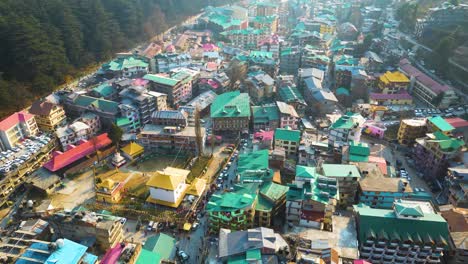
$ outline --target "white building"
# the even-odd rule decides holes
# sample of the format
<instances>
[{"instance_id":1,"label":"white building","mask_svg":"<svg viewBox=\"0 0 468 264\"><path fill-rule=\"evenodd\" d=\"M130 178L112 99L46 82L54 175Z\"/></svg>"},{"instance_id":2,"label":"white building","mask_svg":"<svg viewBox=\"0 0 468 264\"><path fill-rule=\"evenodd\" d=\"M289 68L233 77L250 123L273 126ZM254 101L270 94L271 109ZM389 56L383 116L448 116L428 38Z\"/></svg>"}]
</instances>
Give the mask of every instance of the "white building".
<instances>
[{"instance_id":1,"label":"white building","mask_svg":"<svg viewBox=\"0 0 468 264\"><path fill-rule=\"evenodd\" d=\"M350 141L359 142L363 125L365 123L365 119L361 115L356 113L348 112L331 125L329 131L329 137L328 142L329 148L340 148L343 146L348 145Z\"/></svg>"},{"instance_id":2,"label":"white building","mask_svg":"<svg viewBox=\"0 0 468 264\"><path fill-rule=\"evenodd\" d=\"M0 144L0 148L4 150L13 148L17 142L28 136L36 135L39 131L35 120L34 115L28 113L24 111L16 112L0 122L0 137L1 141Z\"/></svg>"},{"instance_id":3,"label":"white building","mask_svg":"<svg viewBox=\"0 0 468 264\"><path fill-rule=\"evenodd\" d=\"M161 171L156 171L156 173L152 175L148 182L146 184L150 190L150 195L146 202L173 207L175 208L179 206L182 201L189 186L189 185L185 183L187 177L191 172L188 170L180 169L171 167L167 167Z\"/></svg>"},{"instance_id":4,"label":"white building","mask_svg":"<svg viewBox=\"0 0 468 264\"><path fill-rule=\"evenodd\" d=\"M87 140L94 135L101 129L101 125L100 120L98 116L92 113L84 113L81 117L77 119L72 123L66 126L57 128L56 134L61 144L63 150L65 150L67 145L75 144L82 140Z\"/></svg>"}]
</instances>

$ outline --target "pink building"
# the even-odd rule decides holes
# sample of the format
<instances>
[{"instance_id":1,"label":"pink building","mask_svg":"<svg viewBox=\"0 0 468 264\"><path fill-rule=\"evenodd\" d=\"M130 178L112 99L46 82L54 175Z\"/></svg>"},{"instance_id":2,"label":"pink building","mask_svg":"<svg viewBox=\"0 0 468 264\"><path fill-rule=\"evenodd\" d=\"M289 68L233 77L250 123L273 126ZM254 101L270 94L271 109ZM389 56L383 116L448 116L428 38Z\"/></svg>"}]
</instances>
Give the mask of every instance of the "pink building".
<instances>
[{"instance_id":1,"label":"pink building","mask_svg":"<svg viewBox=\"0 0 468 264\"><path fill-rule=\"evenodd\" d=\"M384 124L373 122L375 121L370 121L372 122L368 122L364 123L363 128L363 133L381 139L383 139L385 131L387 129Z\"/></svg>"}]
</instances>

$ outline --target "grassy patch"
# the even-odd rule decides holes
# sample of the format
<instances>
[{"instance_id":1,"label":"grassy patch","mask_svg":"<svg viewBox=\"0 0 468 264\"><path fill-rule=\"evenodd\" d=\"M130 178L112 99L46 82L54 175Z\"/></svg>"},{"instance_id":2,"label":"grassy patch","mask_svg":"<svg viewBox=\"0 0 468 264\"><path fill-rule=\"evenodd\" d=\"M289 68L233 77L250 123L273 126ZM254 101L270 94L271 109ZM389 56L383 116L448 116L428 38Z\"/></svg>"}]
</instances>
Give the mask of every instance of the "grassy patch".
<instances>
[{"instance_id":1,"label":"grassy patch","mask_svg":"<svg viewBox=\"0 0 468 264\"><path fill-rule=\"evenodd\" d=\"M205 168L206 167L207 167L212 159L213 158L209 157L201 156L203 157L199 157L191 169L191 173L188 178L187 180L190 184L195 178L198 178L202 173Z\"/></svg>"}]
</instances>

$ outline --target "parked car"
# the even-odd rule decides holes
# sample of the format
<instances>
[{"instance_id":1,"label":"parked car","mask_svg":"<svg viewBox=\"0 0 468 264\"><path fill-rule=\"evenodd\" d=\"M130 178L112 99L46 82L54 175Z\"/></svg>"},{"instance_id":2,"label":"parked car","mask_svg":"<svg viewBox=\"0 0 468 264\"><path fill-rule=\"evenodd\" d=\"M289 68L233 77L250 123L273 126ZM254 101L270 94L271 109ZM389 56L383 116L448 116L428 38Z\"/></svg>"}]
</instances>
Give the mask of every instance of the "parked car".
<instances>
[{"instance_id":1,"label":"parked car","mask_svg":"<svg viewBox=\"0 0 468 264\"><path fill-rule=\"evenodd\" d=\"M181 250L180 249L177 253L177 255L182 262L184 262L188 260L189 259L189 255L185 252Z\"/></svg>"}]
</instances>

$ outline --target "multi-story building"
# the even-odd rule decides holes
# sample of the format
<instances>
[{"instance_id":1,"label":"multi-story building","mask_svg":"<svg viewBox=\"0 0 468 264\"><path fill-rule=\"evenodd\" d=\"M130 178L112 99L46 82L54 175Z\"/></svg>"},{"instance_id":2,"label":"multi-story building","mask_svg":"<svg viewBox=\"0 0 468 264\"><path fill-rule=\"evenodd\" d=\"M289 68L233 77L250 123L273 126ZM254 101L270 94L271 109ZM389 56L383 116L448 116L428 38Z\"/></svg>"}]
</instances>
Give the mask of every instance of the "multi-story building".
<instances>
[{"instance_id":1,"label":"multi-story building","mask_svg":"<svg viewBox=\"0 0 468 264\"><path fill-rule=\"evenodd\" d=\"M103 250L113 247L123 241L124 235L122 218L106 214L100 214L88 211L77 210L70 213L57 213L49 217L49 222L56 233L65 238L76 240L81 240L88 239L91 237L96 238L97 247Z\"/></svg>"},{"instance_id":2,"label":"multi-story building","mask_svg":"<svg viewBox=\"0 0 468 264\"><path fill-rule=\"evenodd\" d=\"M307 104L304 99L302 95L293 83L289 83L291 84L281 85L278 89L278 93L280 101L286 102L288 104L294 107L299 115L302 116L305 114L305 110L307 106Z\"/></svg>"},{"instance_id":3,"label":"multi-story building","mask_svg":"<svg viewBox=\"0 0 468 264\"><path fill-rule=\"evenodd\" d=\"M153 112L152 117L151 123L155 125L170 126L172 126L184 128L188 126L188 115L185 111L173 110L164 110L162 111L157 111Z\"/></svg>"},{"instance_id":4,"label":"multi-story building","mask_svg":"<svg viewBox=\"0 0 468 264\"><path fill-rule=\"evenodd\" d=\"M90 113L84 113L81 117L77 119L69 125L57 128L56 134L61 144L63 150L66 150L67 145L73 145L83 140L87 140L92 137L96 135L101 129L101 125L99 117L95 114L88 112Z\"/></svg>"},{"instance_id":5,"label":"multi-story building","mask_svg":"<svg viewBox=\"0 0 468 264\"><path fill-rule=\"evenodd\" d=\"M422 119L405 119L401 120L400 125L398 132L397 137L399 144L410 145L414 143L417 138L420 138L424 136L427 131L426 120Z\"/></svg>"},{"instance_id":6,"label":"multi-story building","mask_svg":"<svg viewBox=\"0 0 468 264\"><path fill-rule=\"evenodd\" d=\"M256 16L267 16L276 15L278 12L278 4L273 3L269 2L256 2L255 5L254 10L255 8L255 12L254 12Z\"/></svg>"},{"instance_id":7,"label":"multi-story building","mask_svg":"<svg viewBox=\"0 0 468 264\"><path fill-rule=\"evenodd\" d=\"M197 153L200 151L203 153L204 149L198 150L197 139L194 127L186 127L184 128L172 126L166 126L146 124L138 136L138 142L148 150L165 150L171 152L179 152L180 150L189 151L193 151ZM205 142L205 128L201 128L201 147L204 148Z\"/></svg>"},{"instance_id":8,"label":"multi-story building","mask_svg":"<svg viewBox=\"0 0 468 264\"><path fill-rule=\"evenodd\" d=\"M116 59L108 63L104 64L101 69L102 73L111 77L125 77L129 78L134 77L140 77L149 72L149 63L145 57L136 56L131 54L120 54Z\"/></svg>"},{"instance_id":9,"label":"multi-story building","mask_svg":"<svg viewBox=\"0 0 468 264\"><path fill-rule=\"evenodd\" d=\"M167 100L172 106L177 106L184 102L188 102L192 97L192 86L197 74L197 72L187 69L180 69L177 71L173 71L168 74L148 74L144 76L144 79L149 80L151 84L151 89L155 91L167 94Z\"/></svg>"},{"instance_id":10,"label":"multi-story building","mask_svg":"<svg viewBox=\"0 0 468 264\"><path fill-rule=\"evenodd\" d=\"M296 155L298 150L300 141L301 139L301 131L297 130L293 130L289 128L277 128L275 131L274 139L275 139L274 143L274 147L277 148L279 147L284 149L286 153L286 155Z\"/></svg>"},{"instance_id":11,"label":"multi-story building","mask_svg":"<svg viewBox=\"0 0 468 264\"><path fill-rule=\"evenodd\" d=\"M159 53L150 61L152 72L160 73L164 73L172 71L174 69L182 67L189 67L192 63L192 59L190 54L182 53L181 54L175 53Z\"/></svg>"},{"instance_id":12,"label":"multi-story building","mask_svg":"<svg viewBox=\"0 0 468 264\"><path fill-rule=\"evenodd\" d=\"M443 178L446 176L449 163L449 161L458 156L465 145L463 140L447 136L441 132L437 131L422 138L416 139L416 143L412 153L415 161L415 165L418 169L418 172L424 173L424 178L429 179Z\"/></svg>"},{"instance_id":13,"label":"multi-story building","mask_svg":"<svg viewBox=\"0 0 468 264\"><path fill-rule=\"evenodd\" d=\"M410 78L410 86L409 90L412 95L419 100L428 106L433 107L447 107L456 102L458 97L452 87L440 83L422 72L413 66L411 64L407 59L400 60L399 67L400 71L402 72Z\"/></svg>"},{"instance_id":14,"label":"multi-story building","mask_svg":"<svg viewBox=\"0 0 468 264\"><path fill-rule=\"evenodd\" d=\"M160 93L156 93L151 91L149 91L145 88L141 86L132 86L122 90L119 94L122 99L122 103L131 105L138 110L138 113L141 126L150 122L152 113L156 110L158 98L160 95Z\"/></svg>"},{"instance_id":15,"label":"multi-story building","mask_svg":"<svg viewBox=\"0 0 468 264\"><path fill-rule=\"evenodd\" d=\"M321 173L326 177L336 179L338 188L338 204L342 206L348 206L354 204L356 196L356 192L358 188L358 180L362 177L356 165L346 164L319 164L318 168Z\"/></svg>"},{"instance_id":16,"label":"multi-story building","mask_svg":"<svg viewBox=\"0 0 468 264\"><path fill-rule=\"evenodd\" d=\"M263 29L246 28L246 29L235 30L225 31L220 34L225 37L231 41L232 45L246 49L255 49L258 45L259 41L263 39L269 35L267 31Z\"/></svg>"},{"instance_id":17,"label":"multi-story building","mask_svg":"<svg viewBox=\"0 0 468 264\"><path fill-rule=\"evenodd\" d=\"M77 117L81 116L85 112L91 112L99 116L101 123L103 127L109 127L114 124L116 119L119 115L119 104L116 102L75 93L72 93L64 99L64 108L68 117Z\"/></svg>"},{"instance_id":18,"label":"multi-story building","mask_svg":"<svg viewBox=\"0 0 468 264\"><path fill-rule=\"evenodd\" d=\"M5 150L13 148L18 142L26 137L36 135L39 131L38 127L36 123L34 115L28 113L24 111L20 111L15 113L4 119L0 123L0 129L1 149Z\"/></svg>"},{"instance_id":19,"label":"multi-story building","mask_svg":"<svg viewBox=\"0 0 468 264\"><path fill-rule=\"evenodd\" d=\"M359 168L360 172L363 177L359 182L359 189L358 194L359 198L359 202L364 204L373 208L386 209L391 209L395 200L402 198L411 198L413 191L409 184L409 182L401 178L397 178L385 177L379 168L377 164L364 162L356 164Z\"/></svg>"},{"instance_id":20,"label":"multi-story building","mask_svg":"<svg viewBox=\"0 0 468 264\"><path fill-rule=\"evenodd\" d=\"M450 237L448 225L446 221L441 215L437 214L431 203L427 202L400 199L395 201L392 209L376 209L363 205L354 205L354 209L356 216L359 243L360 257L373 263L441 263L443 256L448 254L453 248L452 241Z\"/></svg>"},{"instance_id":21,"label":"multi-story building","mask_svg":"<svg viewBox=\"0 0 468 264\"><path fill-rule=\"evenodd\" d=\"M150 178L146 184L149 188L150 192L150 196L148 197L147 202L176 208L179 206L183 199L189 186L186 182L187 177L191 171L187 170L170 167L166 167L165 169L160 171L156 171Z\"/></svg>"},{"instance_id":22,"label":"multi-story building","mask_svg":"<svg viewBox=\"0 0 468 264\"><path fill-rule=\"evenodd\" d=\"M441 6L429 9L425 18L418 20L415 27L415 35L426 43L433 41L438 41L440 36L440 32L444 32L452 29L467 22L468 9L468 5L464 4L453 5L448 2L444 2Z\"/></svg>"},{"instance_id":23,"label":"multi-story building","mask_svg":"<svg viewBox=\"0 0 468 264\"><path fill-rule=\"evenodd\" d=\"M407 92L405 91L400 91L402 92L392 94L378 93L371 93L369 96L369 100L370 104L381 105L412 105L413 103L413 99L411 95Z\"/></svg>"},{"instance_id":24,"label":"multi-story building","mask_svg":"<svg viewBox=\"0 0 468 264\"><path fill-rule=\"evenodd\" d=\"M277 217L285 211L286 195L290 187L285 186L272 182L263 182L260 187L257 198L257 201L255 209L255 224L261 227L266 227L273 226L274 222L278 222L274 220L279 218Z\"/></svg>"},{"instance_id":25,"label":"multi-story building","mask_svg":"<svg viewBox=\"0 0 468 264\"><path fill-rule=\"evenodd\" d=\"M219 194L213 194L207 204L205 209L208 214L208 231L211 233L218 233L222 227L223 228L234 230L245 230L254 227L255 209L257 201L258 191L258 187L252 189L257 190L253 192L251 188L244 188L240 185L234 185L235 190L231 192L227 192Z\"/></svg>"},{"instance_id":26,"label":"multi-story building","mask_svg":"<svg viewBox=\"0 0 468 264\"><path fill-rule=\"evenodd\" d=\"M253 125L254 131L258 131L263 130L268 131L272 131L279 127L280 121L280 117L277 105L273 104L267 104L269 105L252 106L252 111Z\"/></svg>"},{"instance_id":27,"label":"multi-story building","mask_svg":"<svg viewBox=\"0 0 468 264\"><path fill-rule=\"evenodd\" d=\"M338 196L337 180L332 178L327 178L318 171L316 167L298 166L296 168L296 173L294 181L291 185L287 195L286 210L286 217L289 223L319 229L331 227L331 218Z\"/></svg>"},{"instance_id":28,"label":"multi-story building","mask_svg":"<svg viewBox=\"0 0 468 264\"><path fill-rule=\"evenodd\" d=\"M278 24L279 20L277 15L272 15L270 16L259 16L251 17L249 23L250 21L250 23L254 29L261 29L265 30L269 34L275 34L278 30Z\"/></svg>"},{"instance_id":29,"label":"multi-story building","mask_svg":"<svg viewBox=\"0 0 468 264\"><path fill-rule=\"evenodd\" d=\"M240 91L232 91L234 92L229 92L218 95L212 104L210 111L211 111L210 115L212 119L213 123L213 130L218 131L227 131L236 132L248 130L250 121L251 114L250 103L250 96L246 93L240 93Z\"/></svg>"},{"instance_id":30,"label":"multi-story building","mask_svg":"<svg viewBox=\"0 0 468 264\"><path fill-rule=\"evenodd\" d=\"M259 40L258 43L258 47L257 45L258 50L265 52L271 52L273 56L274 60L279 58L280 49L280 45L279 36L275 34L274 35L268 36L264 39Z\"/></svg>"},{"instance_id":31,"label":"multi-story building","mask_svg":"<svg viewBox=\"0 0 468 264\"><path fill-rule=\"evenodd\" d=\"M53 131L59 126L63 123L66 118L65 113L63 109L60 105L55 104L46 100L36 100L32 105L28 111L35 116L36 123L40 130L47 132Z\"/></svg>"},{"instance_id":32,"label":"multi-story building","mask_svg":"<svg viewBox=\"0 0 468 264\"><path fill-rule=\"evenodd\" d=\"M448 194L449 202L455 207L468 208L468 189L465 187L468 186L468 169L464 167L454 167L448 169L448 173L446 177L446 181L448 186L449 196Z\"/></svg>"},{"instance_id":33,"label":"multi-story building","mask_svg":"<svg viewBox=\"0 0 468 264\"><path fill-rule=\"evenodd\" d=\"M124 184L123 182L116 182L109 178L108 178L99 183L95 184L96 201L100 202L109 203L118 203L123 198Z\"/></svg>"},{"instance_id":34,"label":"multi-story building","mask_svg":"<svg viewBox=\"0 0 468 264\"><path fill-rule=\"evenodd\" d=\"M263 150L259 150L248 153L244 153L239 156L238 165L235 171L238 177L238 181L241 183L250 183L254 182L259 183L272 181L274 172L273 170L269 169L269 150L265 149Z\"/></svg>"},{"instance_id":35,"label":"multi-story building","mask_svg":"<svg viewBox=\"0 0 468 264\"><path fill-rule=\"evenodd\" d=\"M294 107L293 106L283 102L277 101L276 104L279 111L279 115L280 121L279 126L280 128L284 128L288 127L294 130L298 129L298 126L299 116Z\"/></svg>"},{"instance_id":36,"label":"multi-story building","mask_svg":"<svg viewBox=\"0 0 468 264\"><path fill-rule=\"evenodd\" d=\"M312 78L317 80L317 86L321 88L325 78L325 71L322 70L317 68L300 68L299 70L298 68L297 86L299 89L303 91L306 87L306 80Z\"/></svg>"},{"instance_id":37,"label":"multi-story building","mask_svg":"<svg viewBox=\"0 0 468 264\"><path fill-rule=\"evenodd\" d=\"M365 120L360 114L356 113L348 112L331 125L329 129L329 137L328 144L330 149L339 148L345 145L348 145L350 140L351 141L359 142L361 134L362 127L365 121Z\"/></svg>"},{"instance_id":38,"label":"multi-story building","mask_svg":"<svg viewBox=\"0 0 468 264\"><path fill-rule=\"evenodd\" d=\"M247 78L245 81L245 85L251 98L256 101L259 102L263 101L266 98L271 98L275 92L274 79L269 75L262 71L252 72L248 73Z\"/></svg>"},{"instance_id":39,"label":"multi-story building","mask_svg":"<svg viewBox=\"0 0 468 264\"><path fill-rule=\"evenodd\" d=\"M134 132L141 128L141 124L139 114L137 107L131 104L126 104L122 103L120 104L119 105L119 109L121 113L120 117L116 119L116 124L125 132Z\"/></svg>"},{"instance_id":40,"label":"multi-story building","mask_svg":"<svg viewBox=\"0 0 468 264\"><path fill-rule=\"evenodd\" d=\"M261 262L278 263L279 261L279 257L283 257L289 253L289 246L279 233L275 233L273 229L262 227L240 231L233 231L224 229L219 232L219 241L218 258L224 263L231 263L235 262L246 263L252 262L257 263ZM231 243L234 241L238 241L235 243Z\"/></svg>"},{"instance_id":41,"label":"multi-story building","mask_svg":"<svg viewBox=\"0 0 468 264\"><path fill-rule=\"evenodd\" d=\"M293 75L297 74L299 67L300 69L301 61L301 57L302 53L300 47L296 46L291 46L293 47L288 47L281 49L280 56L280 60L279 69L280 73L289 74L293 74Z\"/></svg>"},{"instance_id":42,"label":"multi-story building","mask_svg":"<svg viewBox=\"0 0 468 264\"><path fill-rule=\"evenodd\" d=\"M438 131L450 137L452 132L455 128L453 126L448 123L445 119L440 116L434 116L427 118L427 121L428 131L433 133Z\"/></svg>"},{"instance_id":43,"label":"multi-story building","mask_svg":"<svg viewBox=\"0 0 468 264\"><path fill-rule=\"evenodd\" d=\"M379 93L388 94L395 94L399 93L404 90L407 90L410 84L410 80L406 77L406 75L398 71L392 72L388 71L379 77L377 85L379 89Z\"/></svg>"}]
</instances>

